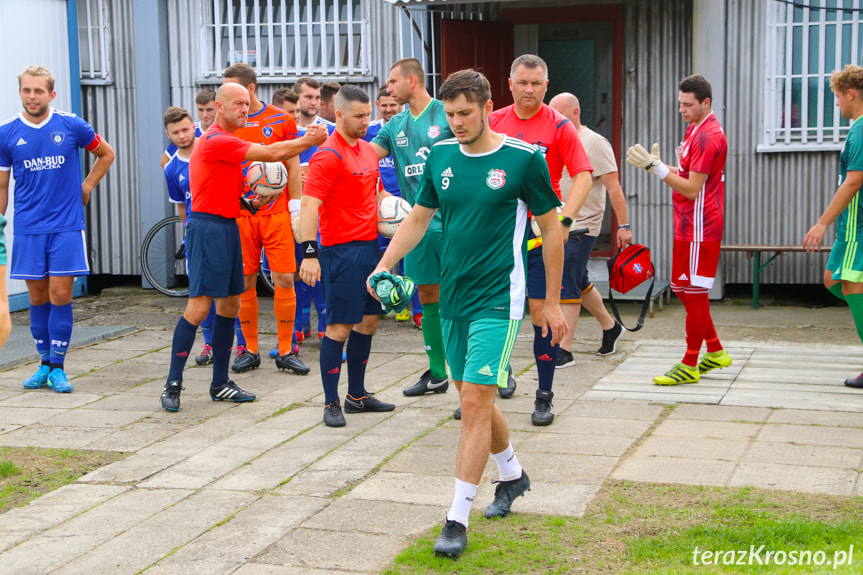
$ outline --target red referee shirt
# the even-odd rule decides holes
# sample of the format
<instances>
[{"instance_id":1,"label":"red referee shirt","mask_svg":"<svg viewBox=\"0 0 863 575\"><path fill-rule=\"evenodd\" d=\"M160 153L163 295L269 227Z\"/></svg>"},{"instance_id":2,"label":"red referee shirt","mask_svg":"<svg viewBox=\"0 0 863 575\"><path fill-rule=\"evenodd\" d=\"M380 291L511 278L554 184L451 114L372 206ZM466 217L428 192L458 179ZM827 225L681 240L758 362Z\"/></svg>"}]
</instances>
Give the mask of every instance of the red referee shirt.
<instances>
[{"instance_id":1,"label":"red referee shirt","mask_svg":"<svg viewBox=\"0 0 863 575\"><path fill-rule=\"evenodd\" d=\"M377 154L368 142L359 139L355 146L350 146L336 130L320 147L311 159L303 193L321 200L322 204L319 210L321 241L323 245L330 246L355 241L367 241L377 239L377 183L379 175Z\"/></svg>"},{"instance_id":2,"label":"red referee shirt","mask_svg":"<svg viewBox=\"0 0 863 575\"><path fill-rule=\"evenodd\" d=\"M209 213L227 218L236 218L240 216L240 196L243 190L242 162L248 149L252 145L223 130L215 122L197 142L190 159L189 173L193 212Z\"/></svg>"}]
</instances>

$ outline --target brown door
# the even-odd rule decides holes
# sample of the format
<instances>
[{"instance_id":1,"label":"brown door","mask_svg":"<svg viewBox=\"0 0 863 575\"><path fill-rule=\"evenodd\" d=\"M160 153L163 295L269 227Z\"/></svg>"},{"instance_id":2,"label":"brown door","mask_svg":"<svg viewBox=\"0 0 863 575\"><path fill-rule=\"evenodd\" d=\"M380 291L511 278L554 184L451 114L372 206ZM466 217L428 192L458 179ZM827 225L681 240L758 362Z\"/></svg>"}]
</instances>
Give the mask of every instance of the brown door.
<instances>
[{"instance_id":1,"label":"brown door","mask_svg":"<svg viewBox=\"0 0 863 575\"><path fill-rule=\"evenodd\" d=\"M441 66L442 78L445 82L448 75L456 71L468 68L473 68L483 73L491 84L492 98L496 108L504 107L512 102L508 85L509 69L514 57L513 26L508 22L490 22L455 20L441 20Z\"/></svg>"}]
</instances>

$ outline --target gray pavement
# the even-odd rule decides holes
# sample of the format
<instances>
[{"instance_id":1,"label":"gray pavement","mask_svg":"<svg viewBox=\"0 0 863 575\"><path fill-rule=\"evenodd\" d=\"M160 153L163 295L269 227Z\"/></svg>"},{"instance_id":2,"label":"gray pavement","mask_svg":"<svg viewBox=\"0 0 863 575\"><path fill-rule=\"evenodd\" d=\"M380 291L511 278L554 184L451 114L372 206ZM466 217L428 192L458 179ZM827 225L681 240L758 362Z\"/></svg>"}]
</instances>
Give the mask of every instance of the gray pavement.
<instances>
[{"instance_id":1,"label":"gray pavement","mask_svg":"<svg viewBox=\"0 0 863 575\"><path fill-rule=\"evenodd\" d=\"M305 342L300 355L314 370L304 377L277 371L271 362L234 380L257 394L252 404L213 403L206 394L211 368L188 367L180 412L164 413L157 400L167 371L172 331L183 302L134 292L115 298L95 298L75 303L81 324L137 325L136 331L71 350L66 367L76 391L71 394L23 390L20 382L36 368L35 362L0 371L0 445L115 450L129 455L23 507L0 514L0 572L25 573L269 574L378 572L419 533L442 521L451 500L459 423L450 417L458 402L455 392L409 399L401 393L427 366L419 330L386 319L376 337L366 379L368 389L398 407L391 413L348 415L346 428L324 428L316 341ZM734 357L734 365L690 386L659 388L649 381L679 359L682 352L683 309L672 304L656 314L641 333L626 335L616 356L597 358L599 329L589 316L582 315L574 348L577 366L557 372L554 402L557 420L545 429L530 424L536 382L530 325L523 324L512 360L520 385L513 399L498 402L510 423L513 444L533 481L533 489L513 506L516 512L580 516L607 477L648 482L741 486L848 495L863 494L862 393L843 387L842 380L861 371L860 349L847 309L717 306L713 312L719 334ZM497 472L490 459L473 510L479 513L491 501ZM267 303L261 303L263 352L274 340L275 327Z\"/></svg>"}]
</instances>

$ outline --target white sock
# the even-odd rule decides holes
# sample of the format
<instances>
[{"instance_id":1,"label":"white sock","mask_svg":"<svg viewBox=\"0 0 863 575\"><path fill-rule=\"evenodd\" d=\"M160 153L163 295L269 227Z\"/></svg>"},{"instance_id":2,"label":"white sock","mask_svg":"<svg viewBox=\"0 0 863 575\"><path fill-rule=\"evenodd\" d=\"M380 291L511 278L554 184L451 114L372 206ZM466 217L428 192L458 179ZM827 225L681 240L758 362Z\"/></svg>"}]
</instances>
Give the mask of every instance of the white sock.
<instances>
[{"instance_id":1,"label":"white sock","mask_svg":"<svg viewBox=\"0 0 863 575\"><path fill-rule=\"evenodd\" d=\"M500 476L500 481L509 481L519 479L522 474L522 468L515 454L512 444L510 443L504 451L492 455L498 467Z\"/></svg>"},{"instance_id":2,"label":"white sock","mask_svg":"<svg viewBox=\"0 0 863 575\"><path fill-rule=\"evenodd\" d=\"M447 514L446 519L458 522L467 527L469 515L474 499L478 489L478 485L474 485L455 478L455 489L453 501L450 511Z\"/></svg>"}]
</instances>

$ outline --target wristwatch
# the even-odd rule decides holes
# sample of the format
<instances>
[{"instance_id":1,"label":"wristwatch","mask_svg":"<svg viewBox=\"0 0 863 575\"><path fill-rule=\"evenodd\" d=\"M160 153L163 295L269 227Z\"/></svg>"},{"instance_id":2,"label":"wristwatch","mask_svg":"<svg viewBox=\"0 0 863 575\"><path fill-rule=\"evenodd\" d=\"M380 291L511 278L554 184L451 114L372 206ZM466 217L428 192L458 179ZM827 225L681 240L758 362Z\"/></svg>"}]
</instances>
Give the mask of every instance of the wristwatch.
<instances>
[{"instance_id":1,"label":"wristwatch","mask_svg":"<svg viewBox=\"0 0 863 575\"><path fill-rule=\"evenodd\" d=\"M624 224L622 225L618 225L618 229L632 230L631 229L631 225L629 224Z\"/></svg>"},{"instance_id":2,"label":"wristwatch","mask_svg":"<svg viewBox=\"0 0 863 575\"><path fill-rule=\"evenodd\" d=\"M562 225L568 228L573 224L573 218L566 216L560 216L560 221Z\"/></svg>"}]
</instances>

